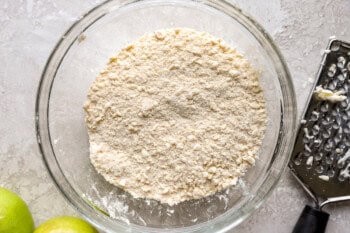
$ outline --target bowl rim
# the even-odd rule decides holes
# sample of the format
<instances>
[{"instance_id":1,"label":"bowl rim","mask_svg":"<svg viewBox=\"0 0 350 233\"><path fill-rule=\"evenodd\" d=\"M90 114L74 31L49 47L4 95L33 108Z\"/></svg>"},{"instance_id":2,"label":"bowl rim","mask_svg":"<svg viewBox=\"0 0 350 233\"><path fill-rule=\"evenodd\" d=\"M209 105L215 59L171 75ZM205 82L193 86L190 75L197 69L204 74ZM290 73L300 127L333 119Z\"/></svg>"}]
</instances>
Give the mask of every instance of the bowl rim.
<instances>
[{"instance_id":1,"label":"bowl rim","mask_svg":"<svg viewBox=\"0 0 350 233\"><path fill-rule=\"evenodd\" d=\"M255 204L249 208L237 219L223 219L223 214L206 222L183 228L170 228L167 232L213 232L213 228L218 227L214 232L225 232L233 228L250 216L266 199L277 184L287 165L293 148L292 146L296 136L297 104L293 85L289 71L281 53L269 34L264 30L262 26L251 17L236 6L225 0L170 0L173 2L193 2L197 4L203 4L208 7L213 8L231 17L246 28L268 52L274 62L274 66L278 72L279 82L284 96L281 105L281 114L280 131L276 145L274 154L279 156L273 159L279 159L279 170L274 169L267 174L267 178L261 184L267 183L268 187L267 191L258 197L250 199ZM160 2L165 3L165 1L151 0L107 0L94 7L72 24L59 40L50 55L43 70L38 86L35 107L35 125L37 141L42 158L49 173L56 186L68 202L85 218L91 223L97 227L107 232L111 232L111 229L105 226L102 222L109 224L103 213L97 213L94 208L81 200L82 198L70 184L62 171L58 162L54 154L49 129L49 101L52 87L58 68L72 45L82 32L99 19L113 10L117 10L130 4L141 2ZM126 231L130 232L130 226L123 223L119 223L118 229L112 230ZM145 232L145 227L140 227L134 224L131 232ZM151 228L147 227L147 232L159 232L159 228ZM91 17L90 21L87 17Z\"/></svg>"}]
</instances>

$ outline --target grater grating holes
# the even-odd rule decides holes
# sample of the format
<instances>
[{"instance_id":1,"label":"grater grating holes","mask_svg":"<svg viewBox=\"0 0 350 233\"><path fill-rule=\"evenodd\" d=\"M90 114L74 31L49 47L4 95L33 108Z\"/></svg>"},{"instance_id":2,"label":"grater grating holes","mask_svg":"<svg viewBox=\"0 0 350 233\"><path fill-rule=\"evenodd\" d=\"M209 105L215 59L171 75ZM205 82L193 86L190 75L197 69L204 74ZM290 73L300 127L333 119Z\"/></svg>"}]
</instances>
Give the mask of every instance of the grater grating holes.
<instances>
[{"instance_id":1,"label":"grater grating holes","mask_svg":"<svg viewBox=\"0 0 350 233\"><path fill-rule=\"evenodd\" d=\"M334 63L330 64L327 71L325 80L321 86L325 89L333 91L339 91L344 95L346 92L347 97L344 101L333 103L326 101L321 101L315 105L309 117L303 125L303 136L302 141L304 144L303 150L296 155L294 159L295 166L305 165L308 170L314 168L317 173L323 176L325 175L331 178L335 177L342 182L346 180L350 175L350 112L349 97L350 81L349 77L350 65L349 57L339 56ZM339 44L334 42L331 47L331 51L335 52L339 50ZM349 150L348 154L345 153Z\"/></svg>"}]
</instances>

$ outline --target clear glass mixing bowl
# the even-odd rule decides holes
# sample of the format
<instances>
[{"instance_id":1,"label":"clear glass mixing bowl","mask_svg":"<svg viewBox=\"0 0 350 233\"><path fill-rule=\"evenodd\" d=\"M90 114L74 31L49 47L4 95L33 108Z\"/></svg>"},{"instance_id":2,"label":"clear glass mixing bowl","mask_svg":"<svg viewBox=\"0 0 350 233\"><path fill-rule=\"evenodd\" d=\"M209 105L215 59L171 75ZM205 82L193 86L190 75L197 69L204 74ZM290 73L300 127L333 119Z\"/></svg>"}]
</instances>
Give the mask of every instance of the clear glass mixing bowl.
<instances>
[{"instance_id":1,"label":"clear glass mixing bowl","mask_svg":"<svg viewBox=\"0 0 350 233\"><path fill-rule=\"evenodd\" d=\"M36 110L36 122L38 142L47 167L53 179L62 193L73 206L92 223L101 229L110 232L225 232L240 223L260 205L276 184L287 163L292 147L295 133L296 103L292 83L286 66L281 55L269 36L256 22L226 1L199 0L111 0L96 7L75 23L59 41L48 61L41 79L37 97ZM266 134L255 166L240 180L238 185L206 198L184 202L173 207L153 201L133 198L128 194L106 182L93 168L89 160L88 134L85 126L83 106L89 86L108 61L108 58L116 54L120 48L133 41L145 33L154 31L158 29L176 27L185 27L207 32L224 40L250 60L260 75L268 110L268 120Z\"/></svg>"}]
</instances>

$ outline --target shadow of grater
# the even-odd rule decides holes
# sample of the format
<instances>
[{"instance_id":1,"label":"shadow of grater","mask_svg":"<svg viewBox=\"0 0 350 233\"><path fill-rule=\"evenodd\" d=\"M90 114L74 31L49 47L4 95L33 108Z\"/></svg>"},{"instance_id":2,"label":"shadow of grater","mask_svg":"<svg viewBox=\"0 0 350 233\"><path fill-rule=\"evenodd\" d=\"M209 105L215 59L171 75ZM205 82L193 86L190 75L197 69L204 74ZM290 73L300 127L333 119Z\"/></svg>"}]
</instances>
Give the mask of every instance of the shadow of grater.
<instances>
[{"instance_id":1,"label":"shadow of grater","mask_svg":"<svg viewBox=\"0 0 350 233\"><path fill-rule=\"evenodd\" d=\"M331 38L322 58L321 66L318 72L316 81L300 126L289 165L292 173L302 186L315 202L315 207L306 206L301 214L295 227L292 233L321 233L325 232L329 216L326 212L322 211L322 207L330 203L350 200L350 43Z\"/></svg>"}]
</instances>

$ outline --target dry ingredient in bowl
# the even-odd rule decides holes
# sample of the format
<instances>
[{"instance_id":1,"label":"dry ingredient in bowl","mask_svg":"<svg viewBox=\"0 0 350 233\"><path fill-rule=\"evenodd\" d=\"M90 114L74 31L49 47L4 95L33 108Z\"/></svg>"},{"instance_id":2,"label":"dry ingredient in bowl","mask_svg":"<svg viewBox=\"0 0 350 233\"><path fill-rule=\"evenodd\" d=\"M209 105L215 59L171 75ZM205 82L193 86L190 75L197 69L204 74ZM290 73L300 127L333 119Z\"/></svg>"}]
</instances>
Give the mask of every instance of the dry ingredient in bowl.
<instances>
[{"instance_id":1,"label":"dry ingredient in bowl","mask_svg":"<svg viewBox=\"0 0 350 233\"><path fill-rule=\"evenodd\" d=\"M109 182L125 190L137 198L148 198L172 205L186 200L202 198L236 184L238 177L244 175L248 168L254 165L264 135L266 120L266 110L264 96L257 76L248 60L218 39L208 34L188 29L183 28L160 30L143 36L119 52L116 56L111 58L105 70L101 72L90 88L85 106L87 127L89 133L91 162L99 173Z\"/></svg>"}]
</instances>

